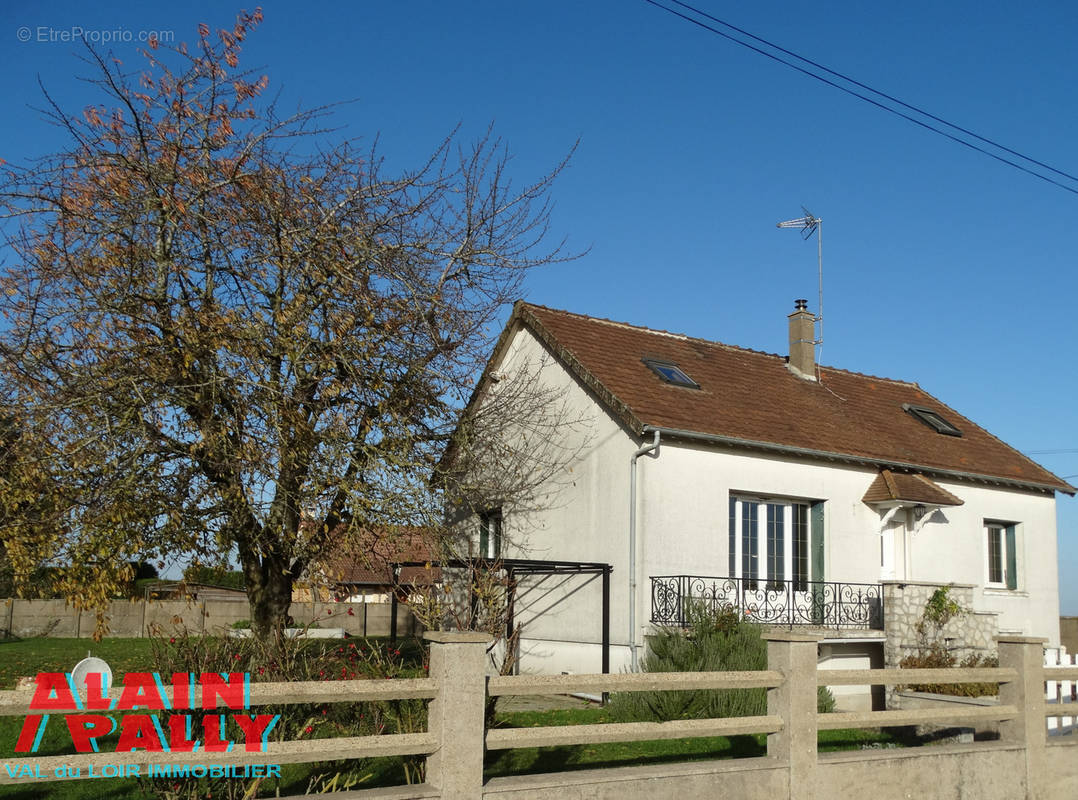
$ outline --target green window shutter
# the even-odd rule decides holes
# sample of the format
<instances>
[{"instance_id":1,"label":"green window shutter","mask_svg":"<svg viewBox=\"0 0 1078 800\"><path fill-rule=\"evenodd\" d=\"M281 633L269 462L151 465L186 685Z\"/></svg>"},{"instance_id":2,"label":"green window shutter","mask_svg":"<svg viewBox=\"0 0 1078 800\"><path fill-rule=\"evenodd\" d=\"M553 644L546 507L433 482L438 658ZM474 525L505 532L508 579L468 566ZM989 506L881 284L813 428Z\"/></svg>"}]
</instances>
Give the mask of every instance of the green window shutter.
<instances>
[{"instance_id":1,"label":"green window shutter","mask_svg":"<svg viewBox=\"0 0 1078 800\"><path fill-rule=\"evenodd\" d=\"M824 503L820 501L812 504L810 512L810 525L811 547L810 564L811 578L812 582L821 582L825 580L824 545ZM824 624L826 613L826 601L825 588L822 583L812 583L812 615L813 623L817 625Z\"/></svg>"},{"instance_id":2,"label":"green window shutter","mask_svg":"<svg viewBox=\"0 0 1078 800\"><path fill-rule=\"evenodd\" d=\"M1017 567L1016 546L1015 525L1008 525L1005 530L1006 554L1006 574L1007 588L1012 590L1017 589Z\"/></svg>"},{"instance_id":3,"label":"green window shutter","mask_svg":"<svg viewBox=\"0 0 1078 800\"><path fill-rule=\"evenodd\" d=\"M489 519L486 515L482 515L480 521L479 556L481 558L487 558L489 538Z\"/></svg>"},{"instance_id":4,"label":"green window shutter","mask_svg":"<svg viewBox=\"0 0 1078 800\"><path fill-rule=\"evenodd\" d=\"M824 501L812 503L810 518L811 534L811 581L825 581L824 540Z\"/></svg>"},{"instance_id":5,"label":"green window shutter","mask_svg":"<svg viewBox=\"0 0 1078 800\"><path fill-rule=\"evenodd\" d=\"M737 574L736 565L736 498L732 496L729 499L729 517L728 540L728 576L733 577Z\"/></svg>"}]
</instances>

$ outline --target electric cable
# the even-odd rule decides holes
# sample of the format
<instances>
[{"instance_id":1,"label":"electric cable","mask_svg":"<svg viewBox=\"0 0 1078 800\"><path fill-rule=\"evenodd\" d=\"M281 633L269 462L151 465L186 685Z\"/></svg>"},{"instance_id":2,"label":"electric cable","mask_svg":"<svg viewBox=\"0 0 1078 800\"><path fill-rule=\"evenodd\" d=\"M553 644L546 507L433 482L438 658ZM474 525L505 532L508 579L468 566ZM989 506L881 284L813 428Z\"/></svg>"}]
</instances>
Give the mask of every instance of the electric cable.
<instances>
[{"instance_id":1,"label":"electric cable","mask_svg":"<svg viewBox=\"0 0 1078 800\"><path fill-rule=\"evenodd\" d=\"M810 77L959 144L1056 186L1077 195L1078 189L1047 176L1003 156L999 155L885 104L747 42L743 41L708 24L662 4L656 0L643 1L719 36L749 49ZM668 0L684 8L732 29L837 77L945 125L1067 178L1078 181L1078 178L944 120L834 71L726 23L679 0Z\"/></svg>"}]
</instances>

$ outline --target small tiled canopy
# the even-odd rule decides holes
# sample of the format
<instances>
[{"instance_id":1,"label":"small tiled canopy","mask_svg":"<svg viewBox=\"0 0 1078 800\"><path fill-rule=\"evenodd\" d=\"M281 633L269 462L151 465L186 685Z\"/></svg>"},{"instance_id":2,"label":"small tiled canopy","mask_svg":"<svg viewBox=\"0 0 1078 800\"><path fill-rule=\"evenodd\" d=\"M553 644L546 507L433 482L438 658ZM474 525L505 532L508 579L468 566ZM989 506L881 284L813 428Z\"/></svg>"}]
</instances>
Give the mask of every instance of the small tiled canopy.
<instances>
[{"instance_id":1,"label":"small tiled canopy","mask_svg":"<svg viewBox=\"0 0 1078 800\"><path fill-rule=\"evenodd\" d=\"M897 501L903 503L915 503L934 506L960 506L965 502L920 473L904 473L883 469L872 483L862 499L866 503L880 503Z\"/></svg>"}]
</instances>

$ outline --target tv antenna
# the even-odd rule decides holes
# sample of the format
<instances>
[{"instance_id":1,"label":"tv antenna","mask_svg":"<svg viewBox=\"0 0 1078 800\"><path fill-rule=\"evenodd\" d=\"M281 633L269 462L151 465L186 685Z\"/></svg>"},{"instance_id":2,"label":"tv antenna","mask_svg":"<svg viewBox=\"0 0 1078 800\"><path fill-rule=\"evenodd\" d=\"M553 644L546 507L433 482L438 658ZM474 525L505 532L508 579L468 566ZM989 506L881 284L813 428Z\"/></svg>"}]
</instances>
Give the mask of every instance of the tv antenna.
<instances>
[{"instance_id":1,"label":"tv antenna","mask_svg":"<svg viewBox=\"0 0 1078 800\"><path fill-rule=\"evenodd\" d=\"M818 335L814 343L816 345L823 345L823 297L822 264L822 219L815 216L802 205L804 216L800 218L777 223L777 228L796 228L801 230L802 239L807 240L815 233L817 237L818 249L818 279L819 291L818 310L815 320L818 325Z\"/></svg>"}]
</instances>

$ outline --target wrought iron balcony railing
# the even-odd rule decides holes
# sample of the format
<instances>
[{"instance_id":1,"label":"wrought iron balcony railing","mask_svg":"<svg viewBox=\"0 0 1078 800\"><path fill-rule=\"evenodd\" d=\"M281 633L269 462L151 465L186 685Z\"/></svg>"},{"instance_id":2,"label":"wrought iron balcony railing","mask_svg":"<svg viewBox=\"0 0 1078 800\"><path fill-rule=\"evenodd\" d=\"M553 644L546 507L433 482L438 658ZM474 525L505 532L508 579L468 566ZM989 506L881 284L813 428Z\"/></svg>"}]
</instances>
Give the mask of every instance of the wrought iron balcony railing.
<instances>
[{"instance_id":1,"label":"wrought iron balcony railing","mask_svg":"<svg viewBox=\"0 0 1078 800\"><path fill-rule=\"evenodd\" d=\"M883 629L883 604L881 587L877 584L869 584L811 581L783 581L721 577L677 575L651 577L652 609L651 620L654 624L685 627L694 608L710 611L733 611L745 618L762 624L788 626L803 625L831 628Z\"/></svg>"}]
</instances>

